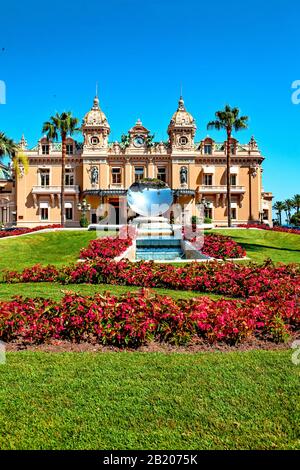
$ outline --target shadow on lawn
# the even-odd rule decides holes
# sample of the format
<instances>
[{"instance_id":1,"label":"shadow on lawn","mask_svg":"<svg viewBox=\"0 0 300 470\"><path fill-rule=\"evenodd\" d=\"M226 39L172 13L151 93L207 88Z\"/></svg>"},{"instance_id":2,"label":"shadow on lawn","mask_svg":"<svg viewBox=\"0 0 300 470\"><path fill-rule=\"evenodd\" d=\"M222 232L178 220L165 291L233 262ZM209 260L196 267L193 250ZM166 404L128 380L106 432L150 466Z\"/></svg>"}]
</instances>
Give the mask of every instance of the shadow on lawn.
<instances>
[{"instance_id":1,"label":"shadow on lawn","mask_svg":"<svg viewBox=\"0 0 300 470\"><path fill-rule=\"evenodd\" d=\"M296 249L280 247L270 246L261 244L245 243L240 241L238 242L248 253L248 251L252 252L251 251L259 252L258 251L262 252L263 249L267 249L274 250L282 251L299 252L300 254L300 249Z\"/></svg>"}]
</instances>

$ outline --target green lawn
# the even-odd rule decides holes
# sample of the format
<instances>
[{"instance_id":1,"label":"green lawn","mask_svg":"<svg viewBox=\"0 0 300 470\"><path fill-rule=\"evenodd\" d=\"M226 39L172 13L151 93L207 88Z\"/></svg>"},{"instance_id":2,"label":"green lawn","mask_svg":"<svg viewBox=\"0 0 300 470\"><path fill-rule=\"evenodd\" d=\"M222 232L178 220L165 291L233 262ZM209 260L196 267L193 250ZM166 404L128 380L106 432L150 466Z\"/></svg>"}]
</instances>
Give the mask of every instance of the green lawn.
<instances>
[{"instance_id":1,"label":"green lawn","mask_svg":"<svg viewBox=\"0 0 300 470\"><path fill-rule=\"evenodd\" d=\"M10 239L0 239L0 250L1 254L0 261L0 269L21 270L26 267L38 263L45 265L49 264L60 265L68 264L77 260L80 249L87 246L90 240L96 238L96 231L81 231L66 231L43 233L37 233L30 235L22 236ZM105 236L111 235L115 232L104 232L100 235Z\"/></svg>"},{"instance_id":2,"label":"green lawn","mask_svg":"<svg viewBox=\"0 0 300 470\"><path fill-rule=\"evenodd\" d=\"M233 229L225 230L212 230L212 232L230 236L232 238L246 249L248 257L257 262L263 262L266 258L270 258L275 262L291 263L293 262L300 263L300 235L262 230L257 230L249 229L245 230Z\"/></svg>"},{"instance_id":3,"label":"green lawn","mask_svg":"<svg viewBox=\"0 0 300 470\"><path fill-rule=\"evenodd\" d=\"M7 363L0 366L0 449L276 449L299 449L300 402L299 397L299 367L292 364L290 351L261 351L222 353L172 354L152 353L54 353L20 352L7 354Z\"/></svg>"},{"instance_id":4,"label":"green lawn","mask_svg":"<svg viewBox=\"0 0 300 470\"><path fill-rule=\"evenodd\" d=\"M13 296L20 295L30 297L37 297L50 298L56 300L61 299L64 295L64 291L70 291L77 292L83 295L93 295L96 293L100 293L111 292L112 295L120 295L129 292L137 292L142 288L133 286L122 286L103 284L96 285L90 284L72 284L64 285L53 283L19 283L17 284L0 284L0 301L10 300ZM158 294L172 297L176 299L188 299L204 295L216 299L225 297L220 295L207 293L202 293L190 291L184 291L159 288L152 288L151 291Z\"/></svg>"}]
</instances>

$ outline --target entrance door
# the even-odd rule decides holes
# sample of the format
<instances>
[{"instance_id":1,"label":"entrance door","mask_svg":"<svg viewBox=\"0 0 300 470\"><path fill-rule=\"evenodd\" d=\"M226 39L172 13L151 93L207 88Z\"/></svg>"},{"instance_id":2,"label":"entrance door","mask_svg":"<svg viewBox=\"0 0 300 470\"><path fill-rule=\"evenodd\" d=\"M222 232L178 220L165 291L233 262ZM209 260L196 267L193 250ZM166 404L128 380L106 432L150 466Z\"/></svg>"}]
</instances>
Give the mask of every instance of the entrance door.
<instances>
[{"instance_id":1,"label":"entrance door","mask_svg":"<svg viewBox=\"0 0 300 470\"><path fill-rule=\"evenodd\" d=\"M120 214L119 201L112 201L111 203L114 208L114 211L115 221L112 221L112 223L119 225L120 221Z\"/></svg>"}]
</instances>

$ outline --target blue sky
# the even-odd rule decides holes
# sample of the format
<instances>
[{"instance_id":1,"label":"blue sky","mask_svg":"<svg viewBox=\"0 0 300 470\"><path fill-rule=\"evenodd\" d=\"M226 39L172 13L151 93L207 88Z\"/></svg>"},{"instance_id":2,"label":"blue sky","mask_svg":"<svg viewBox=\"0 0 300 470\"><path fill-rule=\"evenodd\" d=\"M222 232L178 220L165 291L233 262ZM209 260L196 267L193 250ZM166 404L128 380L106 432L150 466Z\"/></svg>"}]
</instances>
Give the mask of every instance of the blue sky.
<instances>
[{"instance_id":1,"label":"blue sky","mask_svg":"<svg viewBox=\"0 0 300 470\"><path fill-rule=\"evenodd\" d=\"M284 199L300 192L299 181L300 159L300 105L293 105L291 99L293 81L300 78L299 46L300 32L299 24L300 4L290 0L256 1L216 1L212 2L168 0L139 1L135 0L85 1L52 1L50 5L30 0L22 4L15 0L1 4L0 57L0 79L6 82L6 105L0 105L0 129L16 140L24 133L30 145L34 145L40 136L42 124L55 111L70 110L81 119L91 106L97 80L99 84L100 103L111 125L111 140L116 140L134 124L138 117L156 136L157 140L166 139L166 130L172 114L176 108L182 82L186 106L196 119L198 141L207 134L206 123L214 117L214 112L228 103L238 107L250 117L250 128L237 136L239 140L247 142L254 133L266 158L264 164L264 189L273 191L276 199ZM224 134L210 132L211 137L224 141Z\"/></svg>"}]
</instances>

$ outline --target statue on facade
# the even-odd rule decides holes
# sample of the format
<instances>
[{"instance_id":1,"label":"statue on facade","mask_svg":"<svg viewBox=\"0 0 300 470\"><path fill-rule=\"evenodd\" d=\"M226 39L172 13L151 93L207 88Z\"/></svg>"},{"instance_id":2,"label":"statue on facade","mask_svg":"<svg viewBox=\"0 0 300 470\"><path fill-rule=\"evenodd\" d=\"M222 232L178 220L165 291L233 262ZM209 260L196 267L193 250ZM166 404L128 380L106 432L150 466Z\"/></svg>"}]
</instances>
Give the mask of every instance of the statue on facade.
<instances>
[{"instance_id":1,"label":"statue on facade","mask_svg":"<svg viewBox=\"0 0 300 470\"><path fill-rule=\"evenodd\" d=\"M91 183L93 184L97 184L99 179L99 175L98 168L94 166L91 170Z\"/></svg>"},{"instance_id":2,"label":"statue on facade","mask_svg":"<svg viewBox=\"0 0 300 470\"><path fill-rule=\"evenodd\" d=\"M187 171L188 173L187 167L181 167L180 172L180 183L183 184L187 184Z\"/></svg>"}]
</instances>

